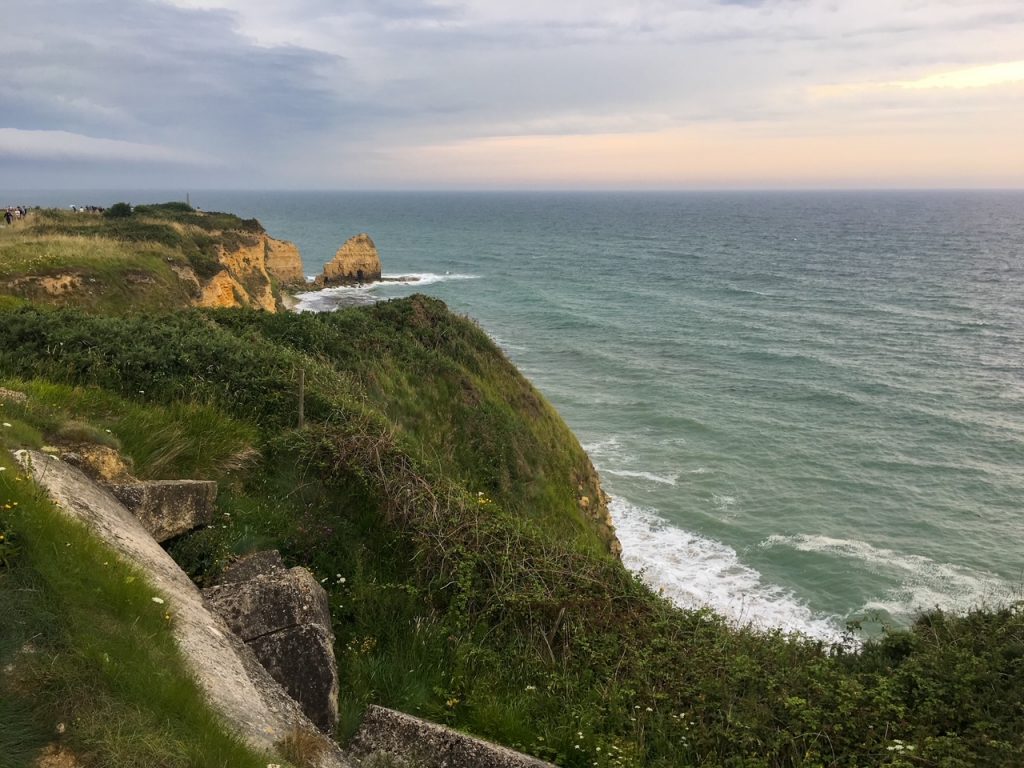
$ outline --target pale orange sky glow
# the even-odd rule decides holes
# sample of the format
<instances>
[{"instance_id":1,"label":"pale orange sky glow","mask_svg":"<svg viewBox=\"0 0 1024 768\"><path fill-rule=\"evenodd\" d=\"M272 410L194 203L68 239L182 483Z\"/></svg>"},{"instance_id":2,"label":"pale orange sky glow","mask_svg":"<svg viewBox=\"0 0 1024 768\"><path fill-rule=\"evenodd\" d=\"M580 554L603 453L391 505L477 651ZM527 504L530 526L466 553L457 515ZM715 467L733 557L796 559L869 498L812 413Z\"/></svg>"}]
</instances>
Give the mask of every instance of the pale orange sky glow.
<instances>
[{"instance_id":1,"label":"pale orange sky glow","mask_svg":"<svg viewBox=\"0 0 1024 768\"><path fill-rule=\"evenodd\" d=\"M825 187L902 186L954 187L965 186L1017 187L1024 178L1024 153L1020 146L1020 134L1011 129L979 132L972 135L954 133L910 134L844 133L826 136L801 134L798 125L780 135L778 126L709 125L695 130L652 133L497 137L453 144L410 148L399 154L406 174L415 178L429 179L443 175L470 186L485 186L508 180L517 185L536 180L546 186L571 187L577 184L618 187L763 187L796 186Z\"/></svg>"}]
</instances>

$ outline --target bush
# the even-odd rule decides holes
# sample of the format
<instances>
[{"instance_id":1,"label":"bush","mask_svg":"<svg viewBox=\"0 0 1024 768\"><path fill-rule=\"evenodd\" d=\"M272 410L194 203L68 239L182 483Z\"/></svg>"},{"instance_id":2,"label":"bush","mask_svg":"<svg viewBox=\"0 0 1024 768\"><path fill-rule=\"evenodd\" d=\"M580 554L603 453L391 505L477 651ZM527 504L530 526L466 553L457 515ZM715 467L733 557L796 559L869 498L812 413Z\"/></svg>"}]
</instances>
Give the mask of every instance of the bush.
<instances>
[{"instance_id":1,"label":"bush","mask_svg":"<svg viewBox=\"0 0 1024 768\"><path fill-rule=\"evenodd\" d=\"M109 207L104 213L104 217L111 219L126 218L131 217L133 212L130 203L118 202Z\"/></svg>"},{"instance_id":2,"label":"bush","mask_svg":"<svg viewBox=\"0 0 1024 768\"><path fill-rule=\"evenodd\" d=\"M160 204L155 204L146 206L147 212L156 213L161 211L169 213L194 213L195 210L189 203L177 201L173 201Z\"/></svg>"}]
</instances>

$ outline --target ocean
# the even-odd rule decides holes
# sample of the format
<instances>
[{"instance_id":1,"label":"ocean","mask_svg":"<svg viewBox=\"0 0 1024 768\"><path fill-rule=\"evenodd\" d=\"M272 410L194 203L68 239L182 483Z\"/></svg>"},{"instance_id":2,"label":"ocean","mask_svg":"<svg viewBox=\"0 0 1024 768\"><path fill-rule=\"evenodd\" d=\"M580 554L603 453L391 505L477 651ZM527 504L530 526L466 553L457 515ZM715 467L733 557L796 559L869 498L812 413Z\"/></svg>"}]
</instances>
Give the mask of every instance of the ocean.
<instances>
[{"instance_id":1,"label":"ocean","mask_svg":"<svg viewBox=\"0 0 1024 768\"><path fill-rule=\"evenodd\" d=\"M601 473L629 567L682 606L709 606L735 621L836 640L853 621L868 635L934 607L959 611L1021 597L1024 570L1024 192L942 192L502 193L409 193L193 192L192 204L258 218L272 234L299 244L308 274L315 274L348 236L368 231L379 247L385 274L412 280L304 294L301 309L316 311L424 292L477 321L568 421ZM143 192L22 193L13 203L66 205L162 201L182 194Z\"/></svg>"}]
</instances>

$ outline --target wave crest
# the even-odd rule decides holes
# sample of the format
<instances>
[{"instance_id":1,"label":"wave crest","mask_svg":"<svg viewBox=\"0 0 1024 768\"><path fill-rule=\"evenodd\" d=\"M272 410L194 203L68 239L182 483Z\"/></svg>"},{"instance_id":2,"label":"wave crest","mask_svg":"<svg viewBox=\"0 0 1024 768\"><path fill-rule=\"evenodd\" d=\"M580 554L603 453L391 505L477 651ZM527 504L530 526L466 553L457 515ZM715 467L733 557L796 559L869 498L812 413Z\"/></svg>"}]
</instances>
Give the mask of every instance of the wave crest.
<instances>
[{"instance_id":1,"label":"wave crest","mask_svg":"<svg viewBox=\"0 0 1024 768\"><path fill-rule=\"evenodd\" d=\"M794 596L779 586L765 583L757 571L741 563L736 551L727 545L673 526L657 515L653 510L636 506L621 498L614 498L610 508L623 549L623 562L628 568L639 573L646 583L684 608L710 607L735 624L767 630L776 628L832 643L847 641L839 618L817 616Z\"/></svg>"}]
</instances>

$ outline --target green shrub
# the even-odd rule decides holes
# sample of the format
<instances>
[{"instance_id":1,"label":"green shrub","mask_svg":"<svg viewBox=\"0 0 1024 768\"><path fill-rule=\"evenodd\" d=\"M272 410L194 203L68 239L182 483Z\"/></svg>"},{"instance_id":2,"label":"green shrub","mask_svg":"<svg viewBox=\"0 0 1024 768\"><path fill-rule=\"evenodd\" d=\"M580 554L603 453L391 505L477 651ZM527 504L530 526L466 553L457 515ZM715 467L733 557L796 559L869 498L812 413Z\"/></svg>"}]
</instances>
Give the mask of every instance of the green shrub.
<instances>
[{"instance_id":1,"label":"green shrub","mask_svg":"<svg viewBox=\"0 0 1024 768\"><path fill-rule=\"evenodd\" d=\"M130 203L119 202L115 203L105 210L103 214L106 219L121 219L131 217L133 212Z\"/></svg>"},{"instance_id":2,"label":"green shrub","mask_svg":"<svg viewBox=\"0 0 1024 768\"><path fill-rule=\"evenodd\" d=\"M195 209L188 203L180 201L173 201L164 203L139 206L140 212L149 215L167 215L171 217L182 214L190 214L195 213Z\"/></svg>"}]
</instances>

